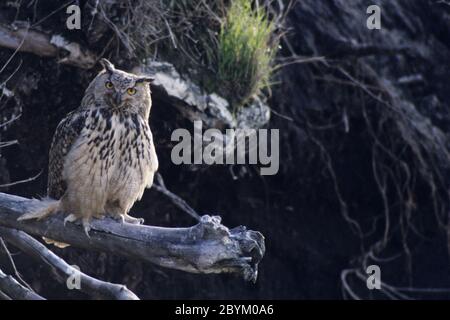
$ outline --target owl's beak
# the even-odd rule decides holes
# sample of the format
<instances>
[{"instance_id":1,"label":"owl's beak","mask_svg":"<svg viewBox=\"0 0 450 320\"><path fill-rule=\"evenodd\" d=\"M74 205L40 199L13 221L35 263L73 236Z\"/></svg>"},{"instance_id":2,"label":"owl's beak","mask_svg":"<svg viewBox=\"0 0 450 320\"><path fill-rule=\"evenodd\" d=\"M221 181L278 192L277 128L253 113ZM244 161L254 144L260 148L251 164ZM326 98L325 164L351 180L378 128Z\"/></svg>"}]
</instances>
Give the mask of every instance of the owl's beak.
<instances>
[{"instance_id":1,"label":"owl's beak","mask_svg":"<svg viewBox=\"0 0 450 320\"><path fill-rule=\"evenodd\" d=\"M116 92L118 93L116 93L113 95L113 99L114 103L117 107L121 105L122 101L122 97L120 93Z\"/></svg>"}]
</instances>

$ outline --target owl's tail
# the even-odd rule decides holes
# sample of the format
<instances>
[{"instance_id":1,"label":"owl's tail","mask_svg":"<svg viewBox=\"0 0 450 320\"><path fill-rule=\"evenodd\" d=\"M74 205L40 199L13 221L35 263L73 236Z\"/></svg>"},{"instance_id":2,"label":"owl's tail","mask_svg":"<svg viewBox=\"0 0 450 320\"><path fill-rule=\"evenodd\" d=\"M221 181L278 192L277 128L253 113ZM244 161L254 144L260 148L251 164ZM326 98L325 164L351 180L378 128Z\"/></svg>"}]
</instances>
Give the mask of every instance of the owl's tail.
<instances>
[{"instance_id":1,"label":"owl's tail","mask_svg":"<svg viewBox=\"0 0 450 320\"><path fill-rule=\"evenodd\" d=\"M49 197L47 197L40 200L35 200L28 211L17 219L19 221L26 220L35 219L39 220L49 216L58 212L60 208L60 200L56 200Z\"/></svg>"},{"instance_id":2,"label":"owl's tail","mask_svg":"<svg viewBox=\"0 0 450 320\"><path fill-rule=\"evenodd\" d=\"M28 211L17 219L18 221L34 219L40 220L47 217L60 211L60 200L56 200L49 197L47 197L40 200L36 200L35 202ZM56 241L45 237L42 237L44 241L48 244L52 244L60 248L64 248L70 245L65 243Z\"/></svg>"}]
</instances>

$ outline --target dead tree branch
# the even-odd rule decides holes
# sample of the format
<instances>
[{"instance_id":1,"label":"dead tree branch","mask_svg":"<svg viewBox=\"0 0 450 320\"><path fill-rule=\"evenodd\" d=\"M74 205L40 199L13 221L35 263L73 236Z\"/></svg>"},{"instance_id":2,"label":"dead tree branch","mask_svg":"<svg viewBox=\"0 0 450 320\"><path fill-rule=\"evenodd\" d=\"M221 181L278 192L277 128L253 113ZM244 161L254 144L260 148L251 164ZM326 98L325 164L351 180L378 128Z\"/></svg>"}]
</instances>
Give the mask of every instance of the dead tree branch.
<instances>
[{"instance_id":1,"label":"dead tree branch","mask_svg":"<svg viewBox=\"0 0 450 320\"><path fill-rule=\"evenodd\" d=\"M9 296L4 293L5 292L0 291L0 300L12 300Z\"/></svg>"},{"instance_id":2,"label":"dead tree branch","mask_svg":"<svg viewBox=\"0 0 450 320\"><path fill-rule=\"evenodd\" d=\"M27 288L22 285L10 275L6 275L0 268L0 287L1 297L7 299L8 297L15 300L45 300L44 298Z\"/></svg>"},{"instance_id":3,"label":"dead tree branch","mask_svg":"<svg viewBox=\"0 0 450 320\"><path fill-rule=\"evenodd\" d=\"M130 258L144 260L165 267L195 273L238 273L247 280L256 281L258 265L265 252L264 238L261 233L249 230L242 226L230 230L220 223L220 217L204 215L197 225L187 228L167 228L151 226L141 226L122 224L108 218L93 221L89 239L80 226L75 224L69 223L64 226L62 214L40 221L32 221L20 222L16 219L29 210L35 200L28 199L12 195L0 193L0 225L7 227L21 230L27 233L46 237L78 247L86 249L92 249L112 253Z\"/></svg>"},{"instance_id":4,"label":"dead tree branch","mask_svg":"<svg viewBox=\"0 0 450 320\"><path fill-rule=\"evenodd\" d=\"M57 280L61 283L65 284L69 277L76 275L80 276L80 290L88 295L107 299L128 300L139 300L137 296L123 285L115 284L99 280L87 275L68 264L61 258L56 255L37 240L22 231L3 227L0 227L0 236L8 242L35 259L42 262L48 266L53 270Z\"/></svg>"},{"instance_id":5,"label":"dead tree branch","mask_svg":"<svg viewBox=\"0 0 450 320\"><path fill-rule=\"evenodd\" d=\"M31 29L24 23L17 23L17 26L13 27L2 25L0 25L0 47L3 47L22 52L27 52L35 54L42 57L58 57L58 63L67 64L86 69L92 68L96 62L96 58L94 54L88 50L83 48L77 43L67 41L66 39L61 36L57 35L50 36L40 31ZM23 27L19 27L19 25L24 25Z\"/></svg>"},{"instance_id":6,"label":"dead tree branch","mask_svg":"<svg viewBox=\"0 0 450 320\"><path fill-rule=\"evenodd\" d=\"M31 286L23 279L18 270L16 266L13 258L4 240L0 236L0 243L7 256L12 268L14 271L14 275L22 285L31 290L32 290Z\"/></svg>"}]
</instances>

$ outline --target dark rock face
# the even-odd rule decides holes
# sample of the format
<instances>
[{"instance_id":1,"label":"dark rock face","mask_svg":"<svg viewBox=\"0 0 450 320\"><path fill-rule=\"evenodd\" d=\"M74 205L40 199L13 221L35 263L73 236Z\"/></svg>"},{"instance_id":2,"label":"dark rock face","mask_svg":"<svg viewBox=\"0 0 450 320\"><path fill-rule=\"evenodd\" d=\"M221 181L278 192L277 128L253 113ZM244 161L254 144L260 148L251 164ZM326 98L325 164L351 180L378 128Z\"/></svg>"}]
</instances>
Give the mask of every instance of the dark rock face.
<instances>
[{"instance_id":1,"label":"dark rock face","mask_svg":"<svg viewBox=\"0 0 450 320\"><path fill-rule=\"evenodd\" d=\"M230 228L241 224L262 232L266 238L267 252L259 266L259 278L256 284L245 283L239 278L227 275L195 275L164 269L99 253L88 253L75 248L54 251L87 273L102 279L125 284L141 298L210 298L321 299L349 297L348 286L362 298L387 298L384 292L369 292L357 273L365 274L365 266L375 264L381 267L382 281L394 286L439 287L450 286L446 228L449 205L448 142L450 87L450 5L442 1L384 1L304 0L297 3L288 16L288 43L282 43L281 57L288 57L294 52L300 56L324 57L314 62L293 64L281 69L269 104L273 111L269 128L280 129L280 170L277 175L261 177L258 170L250 166L225 166L203 167L196 171L172 164L170 158L170 135L174 122L180 120L174 109L155 100L151 118L162 174L169 189L186 199L199 213L219 214ZM0 182L20 180L45 170L37 180L1 191L29 197L45 194L47 155L52 135L60 118L77 107L85 88L95 72L54 65L54 61L19 53L1 75L3 81L23 59L23 66L7 86L19 93L0 107L2 115L8 116L21 108L22 117L0 134L1 141L18 139L20 144L1 149ZM133 209L132 215L145 218L150 225L185 226L195 223L186 214L178 211L156 191L149 190ZM50 281L46 270L38 268L27 257L19 255L17 261L26 278L43 295L50 298L60 298L66 291ZM381 7L382 30L368 30L366 8L376 3ZM414 292L407 295L417 298L446 297ZM0 50L2 66L12 51ZM343 270L350 270L343 283ZM77 299L83 297L75 293L70 294Z\"/></svg>"},{"instance_id":2,"label":"dark rock face","mask_svg":"<svg viewBox=\"0 0 450 320\"><path fill-rule=\"evenodd\" d=\"M337 295L342 281L337 275L344 269L358 268L364 273L366 265L379 264L386 283L431 287L443 287L449 282L446 273L436 275L435 267L447 268L447 243L444 226L436 226L446 221L448 178L448 117L449 86L447 80L449 73L448 21L450 7L432 2L382 1L302 1L292 10L289 21L295 34L289 39L293 50L300 55L325 56L324 63L305 63L286 68L280 76L283 84L274 96L273 105L279 114L292 117L294 121L288 121L276 116L271 126L286 127L282 148L285 172L297 179L280 185L290 191L292 205L299 216L297 232L304 235L304 229L314 230L312 236L300 242L305 246L311 247L331 264L326 264L307 251L301 259L316 267L307 278L314 279L322 278L321 284L316 283L306 291L324 297ZM366 28L366 6L376 3L381 7L382 30L370 30ZM350 286L361 297L370 297L364 282L351 275L347 278ZM397 258L387 261L374 261L375 257L392 257ZM294 197L294 184L301 196ZM309 216L308 225L299 222ZM415 297L427 297L414 292ZM371 297L383 297L377 293Z\"/></svg>"}]
</instances>

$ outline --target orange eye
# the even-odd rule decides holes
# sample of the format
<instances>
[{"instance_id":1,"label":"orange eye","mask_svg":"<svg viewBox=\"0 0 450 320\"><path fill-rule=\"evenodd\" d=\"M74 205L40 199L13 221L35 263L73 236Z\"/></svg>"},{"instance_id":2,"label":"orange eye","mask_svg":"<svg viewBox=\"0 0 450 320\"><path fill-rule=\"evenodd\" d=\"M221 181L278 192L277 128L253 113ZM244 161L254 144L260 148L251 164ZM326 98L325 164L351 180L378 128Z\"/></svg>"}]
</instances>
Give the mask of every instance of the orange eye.
<instances>
[{"instance_id":1,"label":"orange eye","mask_svg":"<svg viewBox=\"0 0 450 320\"><path fill-rule=\"evenodd\" d=\"M136 93L136 89L134 88L129 88L128 87L127 92L129 95L134 95Z\"/></svg>"},{"instance_id":2,"label":"orange eye","mask_svg":"<svg viewBox=\"0 0 450 320\"><path fill-rule=\"evenodd\" d=\"M108 81L105 83L105 87L109 89L111 89L115 86L111 83L113 82Z\"/></svg>"}]
</instances>

